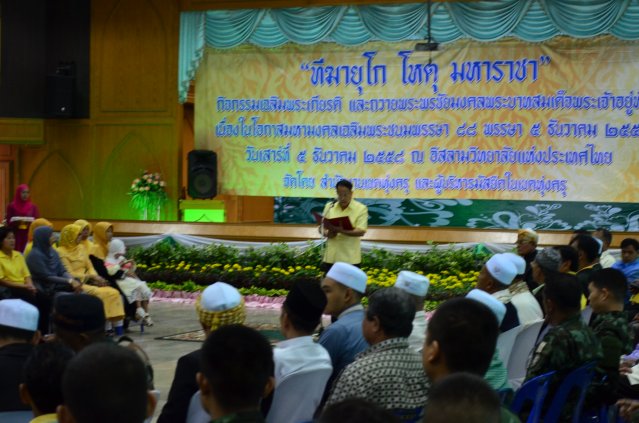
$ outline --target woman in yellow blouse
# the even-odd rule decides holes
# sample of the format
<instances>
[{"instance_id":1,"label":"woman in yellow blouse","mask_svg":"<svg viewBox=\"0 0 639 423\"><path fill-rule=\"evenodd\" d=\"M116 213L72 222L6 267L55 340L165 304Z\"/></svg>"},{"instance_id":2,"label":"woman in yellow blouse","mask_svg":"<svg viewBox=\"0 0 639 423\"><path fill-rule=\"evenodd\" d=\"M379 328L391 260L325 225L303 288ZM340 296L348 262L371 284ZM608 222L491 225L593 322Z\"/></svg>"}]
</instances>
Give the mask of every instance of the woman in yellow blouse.
<instances>
[{"instance_id":1,"label":"woman in yellow blouse","mask_svg":"<svg viewBox=\"0 0 639 423\"><path fill-rule=\"evenodd\" d=\"M53 226L51 222L44 218L38 218L33 221L29 227L28 232L28 241L25 248L23 255L26 258L30 252L33 246L33 234L35 229L42 226L47 226L53 228Z\"/></svg>"},{"instance_id":2,"label":"woman in yellow blouse","mask_svg":"<svg viewBox=\"0 0 639 423\"><path fill-rule=\"evenodd\" d=\"M109 243L113 235L113 225L108 222L99 222L94 226L93 237L93 244L89 254L93 255L98 258L104 261L108 255L109 249Z\"/></svg>"},{"instance_id":3,"label":"woman in yellow blouse","mask_svg":"<svg viewBox=\"0 0 639 423\"><path fill-rule=\"evenodd\" d=\"M61 232L60 237L58 251L61 261L64 266L71 275L82 282L82 292L95 296L101 299L104 305L106 318L113 323L116 329L116 333L120 333L123 322L124 312L123 301L119 291L108 286L105 280L97 274L92 265L88 255L83 246L79 245L81 228L80 226L72 224L64 227Z\"/></svg>"},{"instance_id":4,"label":"woman in yellow blouse","mask_svg":"<svg viewBox=\"0 0 639 423\"><path fill-rule=\"evenodd\" d=\"M80 245L84 246L87 255L91 253L91 251L93 244L89 238L91 234L92 230L91 224L87 221L83 219L78 219L73 223L81 227L80 240Z\"/></svg>"}]
</instances>

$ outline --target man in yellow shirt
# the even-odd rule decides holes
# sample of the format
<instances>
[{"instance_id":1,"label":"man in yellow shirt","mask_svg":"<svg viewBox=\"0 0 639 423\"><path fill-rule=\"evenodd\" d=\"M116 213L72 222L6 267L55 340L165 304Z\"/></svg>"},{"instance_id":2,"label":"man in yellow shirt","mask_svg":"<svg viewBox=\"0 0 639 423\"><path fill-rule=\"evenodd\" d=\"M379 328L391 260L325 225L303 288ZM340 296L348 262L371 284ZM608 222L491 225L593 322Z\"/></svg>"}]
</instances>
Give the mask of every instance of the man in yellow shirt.
<instances>
[{"instance_id":1,"label":"man in yellow shirt","mask_svg":"<svg viewBox=\"0 0 639 423\"><path fill-rule=\"evenodd\" d=\"M337 199L326 204L323 212L324 220L320 230L323 236L327 237L326 246L321 269L326 273L335 262L345 262L359 267L361 261L361 245L360 240L367 230L368 218L368 209L364 204L352 199L353 194L352 190L353 186L349 180L339 180L336 185ZM353 229L346 229L332 224L327 220L340 217L348 217Z\"/></svg>"}]
</instances>

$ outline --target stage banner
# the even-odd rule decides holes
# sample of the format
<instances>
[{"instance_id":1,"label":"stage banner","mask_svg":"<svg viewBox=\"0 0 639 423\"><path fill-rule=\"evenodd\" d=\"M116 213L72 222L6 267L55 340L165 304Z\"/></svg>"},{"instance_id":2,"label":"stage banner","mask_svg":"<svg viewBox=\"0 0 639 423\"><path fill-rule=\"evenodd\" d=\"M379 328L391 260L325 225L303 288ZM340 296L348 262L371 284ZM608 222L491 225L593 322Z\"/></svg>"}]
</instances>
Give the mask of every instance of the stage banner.
<instances>
[{"instance_id":1,"label":"stage banner","mask_svg":"<svg viewBox=\"0 0 639 423\"><path fill-rule=\"evenodd\" d=\"M420 198L637 203L639 112L639 45L606 37L581 41L560 37L546 43L530 44L515 39L488 43L461 40L432 52L415 50L415 42L369 43L354 48L322 43L309 46L289 45L271 50L246 45L232 50L207 50L196 80L195 148L216 150L221 192L226 194L289 197L332 197L336 181L345 177L353 182L357 198L388 199Z\"/></svg>"}]
</instances>

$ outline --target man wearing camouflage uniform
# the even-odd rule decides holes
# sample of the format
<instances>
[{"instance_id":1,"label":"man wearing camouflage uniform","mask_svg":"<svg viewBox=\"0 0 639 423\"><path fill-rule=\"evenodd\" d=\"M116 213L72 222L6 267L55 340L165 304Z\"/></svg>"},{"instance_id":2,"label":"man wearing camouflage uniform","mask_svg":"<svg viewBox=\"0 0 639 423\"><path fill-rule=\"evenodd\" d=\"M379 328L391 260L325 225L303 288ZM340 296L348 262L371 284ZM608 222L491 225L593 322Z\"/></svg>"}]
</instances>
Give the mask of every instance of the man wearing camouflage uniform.
<instances>
[{"instance_id":1,"label":"man wearing camouflage uniform","mask_svg":"<svg viewBox=\"0 0 639 423\"><path fill-rule=\"evenodd\" d=\"M551 381L550 387L545 405L548 406L564 377L572 371L590 362L599 362L602 357L601 343L592 330L582 322L580 313L581 285L575 276L564 274L558 274L546 280L544 292L544 303L547 314L547 321L551 328L539 343L536 348L526 375L526 381L551 371L557 372ZM566 402L562 411L562 421L569 421L577 401L576 396L570 396Z\"/></svg>"}]
</instances>

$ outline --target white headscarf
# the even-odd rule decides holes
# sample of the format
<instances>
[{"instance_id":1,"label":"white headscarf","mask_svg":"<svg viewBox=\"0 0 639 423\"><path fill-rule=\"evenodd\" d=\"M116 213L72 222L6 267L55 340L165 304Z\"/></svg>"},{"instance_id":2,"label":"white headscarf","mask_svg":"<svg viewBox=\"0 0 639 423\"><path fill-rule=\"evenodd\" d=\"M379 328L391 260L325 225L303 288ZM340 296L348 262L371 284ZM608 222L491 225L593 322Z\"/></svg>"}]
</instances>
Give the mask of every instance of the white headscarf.
<instances>
[{"instance_id":1,"label":"white headscarf","mask_svg":"<svg viewBox=\"0 0 639 423\"><path fill-rule=\"evenodd\" d=\"M126 260L125 254L126 252L126 247L121 239L113 238L109 245L109 249L108 254L105 260L105 263L112 264L119 264ZM120 255L117 258L116 255Z\"/></svg>"}]
</instances>

